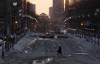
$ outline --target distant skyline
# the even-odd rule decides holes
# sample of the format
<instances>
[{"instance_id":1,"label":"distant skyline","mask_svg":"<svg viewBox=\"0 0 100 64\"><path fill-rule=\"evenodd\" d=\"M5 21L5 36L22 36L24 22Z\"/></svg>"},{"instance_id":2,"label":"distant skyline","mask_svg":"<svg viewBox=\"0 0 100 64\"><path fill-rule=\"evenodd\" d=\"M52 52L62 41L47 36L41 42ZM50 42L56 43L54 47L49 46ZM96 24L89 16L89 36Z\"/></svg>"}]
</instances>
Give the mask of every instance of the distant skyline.
<instances>
[{"instance_id":1,"label":"distant skyline","mask_svg":"<svg viewBox=\"0 0 100 64\"><path fill-rule=\"evenodd\" d=\"M45 14L49 15L49 7L52 7L53 3L53 0L29 0L31 3L36 4L36 13L40 15L42 13L47 13Z\"/></svg>"}]
</instances>

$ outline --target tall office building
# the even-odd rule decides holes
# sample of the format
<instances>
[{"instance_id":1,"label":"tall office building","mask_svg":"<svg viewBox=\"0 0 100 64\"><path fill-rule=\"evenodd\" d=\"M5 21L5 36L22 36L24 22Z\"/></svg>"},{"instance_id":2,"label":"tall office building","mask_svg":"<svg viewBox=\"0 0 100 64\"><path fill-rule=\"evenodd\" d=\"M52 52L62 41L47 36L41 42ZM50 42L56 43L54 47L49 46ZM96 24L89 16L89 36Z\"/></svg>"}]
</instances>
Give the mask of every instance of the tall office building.
<instances>
[{"instance_id":1,"label":"tall office building","mask_svg":"<svg viewBox=\"0 0 100 64\"><path fill-rule=\"evenodd\" d=\"M29 15L33 15L31 14L35 15L36 5L29 2L28 1L27 8L28 8L27 11Z\"/></svg>"},{"instance_id":2,"label":"tall office building","mask_svg":"<svg viewBox=\"0 0 100 64\"><path fill-rule=\"evenodd\" d=\"M69 0L66 0L65 3L65 13L66 15L64 16L68 16L69 14Z\"/></svg>"},{"instance_id":3,"label":"tall office building","mask_svg":"<svg viewBox=\"0 0 100 64\"><path fill-rule=\"evenodd\" d=\"M0 0L0 37L2 33L3 35L5 28L5 26L4 28L6 21L6 16L7 10L6 12L7 8L6 2L8 2L6 0Z\"/></svg>"},{"instance_id":4,"label":"tall office building","mask_svg":"<svg viewBox=\"0 0 100 64\"><path fill-rule=\"evenodd\" d=\"M50 7L49 10L49 14L50 18L53 18L53 7Z\"/></svg>"},{"instance_id":5,"label":"tall office building","mask_svg":"<svg viewBox=\"0 0 100 64\"><path fill-rule=\"evenodd\" d=\"M71 5L78 2L83 1L81 0L67 0L65 1L69 1L69 5ZM87 0L82 0L85 1L89 1Z\"/></svg>"},{"instance_id":6,"label":"tall office building","mask_svg":"<svg viewBox=\"0 0 100 64\"><path fill-rule=\"evenodd\" d=\"M71 11L69 11L69 10L73 9L72 8L71 9L72 5L76 3L82 1L80 0L65 0L65 13L66 15L64 16L68 17L70 15ZM74 7L73 8L74 10Z\"/></svg>"},{"instance_id":7,"label":"tall office building","mask_svg":"<svg viewBox=\"0 0 100 64\"><path fill-rule=\"evenodd\" d=\"M53 15L55 19L58 18L62 17L64 10L64 0L53 0Z\"/></svg>"}]
</instances>

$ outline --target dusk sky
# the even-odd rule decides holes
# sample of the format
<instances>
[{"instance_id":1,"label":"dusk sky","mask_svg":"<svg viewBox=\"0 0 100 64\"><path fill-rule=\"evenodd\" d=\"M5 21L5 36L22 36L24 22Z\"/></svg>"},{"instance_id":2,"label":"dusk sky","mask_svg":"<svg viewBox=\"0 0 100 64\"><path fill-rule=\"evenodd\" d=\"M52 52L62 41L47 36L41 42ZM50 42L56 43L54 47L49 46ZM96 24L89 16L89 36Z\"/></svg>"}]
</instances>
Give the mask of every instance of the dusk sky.
<instances>
[{"instance_id":1,"label":"dusk sky","mask_svg":"<svg viewBox=\"0 0 100 64\"><path fill-rule=\"evenodd\" d=\"M49 7L53 6L52 5L52 1L54 0L29 0L31 3L36 4L36 12L37 14L46 13L48 16L49 14Z\"/></svg>"}]
</instances>

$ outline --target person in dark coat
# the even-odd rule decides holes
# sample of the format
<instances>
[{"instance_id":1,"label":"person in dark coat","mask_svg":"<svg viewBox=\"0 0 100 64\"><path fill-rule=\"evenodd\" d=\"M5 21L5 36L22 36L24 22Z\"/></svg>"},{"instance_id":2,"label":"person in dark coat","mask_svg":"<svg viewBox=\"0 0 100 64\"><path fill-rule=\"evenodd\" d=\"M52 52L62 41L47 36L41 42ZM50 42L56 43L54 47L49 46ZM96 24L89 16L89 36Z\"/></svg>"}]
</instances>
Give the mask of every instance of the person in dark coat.
<instances>
[{"instance_id":1,"label":"person in dark coat","mask_svg":"<svg viewBox=\"0 0 100 64\"><path fill-rule=\"evenodd\" d=\"M62 49L60 45L57 51L57 55L61 54L62 56Z\"/></svg>"}]
</instances>

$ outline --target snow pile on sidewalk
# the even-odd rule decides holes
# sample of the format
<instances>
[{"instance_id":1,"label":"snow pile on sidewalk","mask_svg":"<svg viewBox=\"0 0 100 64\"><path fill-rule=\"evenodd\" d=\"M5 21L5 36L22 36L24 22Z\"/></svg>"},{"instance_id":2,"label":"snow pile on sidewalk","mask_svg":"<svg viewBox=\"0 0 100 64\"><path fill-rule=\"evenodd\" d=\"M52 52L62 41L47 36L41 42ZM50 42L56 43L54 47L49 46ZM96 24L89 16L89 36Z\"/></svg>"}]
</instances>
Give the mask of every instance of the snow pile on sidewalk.
<instances>
[{"instance_id":1,"label":"snow pile on sidewalk","mask_svg":"<svg viewBox=\"0 0 100 64\"><path fill-rule=\"evenodd\" d=\"M28 33L24 36L26 37L24 37L20 40L18 41L16 45L14 45L14 47L13 51L20 51L21 52L24 48L24 47L28 45L32 39L30 38L30 34Z\"/></svg>"},{"instance_id":2,"label":"snow pile on sidewalk","mask_svg":"<svg viewBox=\"0 0 100 64\"><path fill-rule=\"evenodd\" d=\"M100 46L92 44L90 43L92 42L87 42L85 39L76 37L74 35L70 34L68 34L69 39L70 39L75 42L82 46L85 50L87 50L92 53L93 53L98 56L100 57Z\"/></svg>"},{"instance_id":3,"label":"snow pile on sidewalk","mask_svg":"<svg viewBox=\"0 0 100 64\"><path fill-rule=\"evenodd\" d=\"M9 52L13 53L11 52L18 52L16 51L22 52L25 47L30 43L30 44L34 42L36 40L40 38L36 37L38 38L30 37L36 35L41 35L41 32L40 34L38 33L30 32L28 33L22 38L16 43L18 44L15 44L13 48L11 48Z\"/></svg>"}]
</instances>

